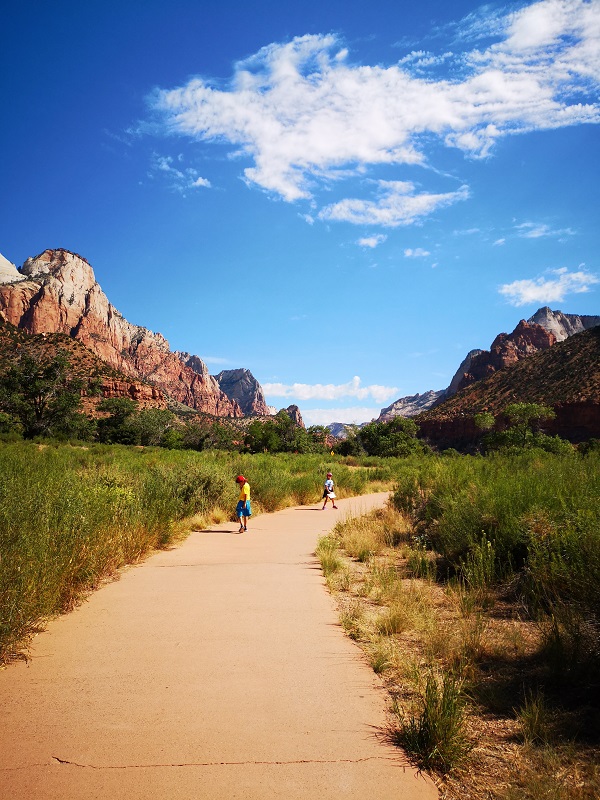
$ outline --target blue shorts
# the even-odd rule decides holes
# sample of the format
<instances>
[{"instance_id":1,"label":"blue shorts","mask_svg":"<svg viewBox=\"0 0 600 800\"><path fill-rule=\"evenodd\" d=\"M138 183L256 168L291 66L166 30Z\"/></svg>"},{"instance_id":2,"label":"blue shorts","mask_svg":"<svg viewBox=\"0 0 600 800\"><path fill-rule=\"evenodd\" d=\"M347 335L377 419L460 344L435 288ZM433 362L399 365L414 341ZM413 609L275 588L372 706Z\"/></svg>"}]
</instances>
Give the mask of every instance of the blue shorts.
<instances>
[{"instance_id":1,"label":"blue shorts","mask_svg":"<svg viewBox=\"0 0 600 800\"><path fill-rule=\"evenodd\" d=\"M237 504L236 511L236 515L241 518L242 516L247 517L251 516L251 506L250 501L244 501L240 500Z\"/></svg>"}]
</instances>

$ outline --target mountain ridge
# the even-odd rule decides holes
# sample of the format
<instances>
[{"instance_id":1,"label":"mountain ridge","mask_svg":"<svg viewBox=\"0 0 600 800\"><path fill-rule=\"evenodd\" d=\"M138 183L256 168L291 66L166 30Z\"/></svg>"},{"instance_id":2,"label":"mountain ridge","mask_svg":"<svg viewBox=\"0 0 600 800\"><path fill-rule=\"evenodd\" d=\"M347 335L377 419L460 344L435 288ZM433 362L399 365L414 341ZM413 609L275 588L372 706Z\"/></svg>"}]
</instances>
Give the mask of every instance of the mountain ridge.
<instances>
[{"instance_id":1,"label":"mountain ridge","mask_svg":"<svg viewBox=\"0 0 600 800\"><path fill-rule=\"evenodd\" d=\"M171 351L165 337L142 326L132 324L111 304L96 280L91 266L85 258L62 248L49 249L25 262L15 274L6 258L0 265L0 318L32 334L49 333L63 333L81 342L106 363L135 380L153 384L176 400L196 410L216 416L241 417L243 413L238 403L225 394L199 357L195 356L193 368L183 363L177 353Z\"/></svg>"}]
</instances>

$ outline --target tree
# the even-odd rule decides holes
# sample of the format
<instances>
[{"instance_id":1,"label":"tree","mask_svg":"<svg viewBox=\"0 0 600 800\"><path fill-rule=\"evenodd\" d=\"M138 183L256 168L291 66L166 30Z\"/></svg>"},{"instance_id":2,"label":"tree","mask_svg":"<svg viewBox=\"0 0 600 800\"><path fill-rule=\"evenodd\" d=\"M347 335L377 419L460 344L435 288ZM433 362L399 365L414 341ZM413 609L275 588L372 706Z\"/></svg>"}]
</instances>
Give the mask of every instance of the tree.
<instances>
[{"instance_id":1,"label":"tree","mask_svg":"<svg viewBox=\"0 0 600 800\"><path fill-rule=\"evenodd\" d=\"M387 422L383 423L373 422L365 425L357 431L356 435L350 436L336 447L337 451L344 455L358 455L364 452L368 455L388 457L406 456L415 452L423 452L424 446L417 438L418 426L412 419L398 416Z\"/></svg>"},{"instance_id":2,"label":"tree","mask_svg":"<svg viewBox=\"0 0 600 800\"><path fill-rule=\"evenodd\" d=\"M533 403L513 403L504 408L501 415L508 422L508 426L503 430L490 432L483 439L486 451L496 450L504 448L530 448L535 447L554 452L567 452L573 448L570 444L556 436L552 437L547 435L540 430L542 423L555 417L555 413L550 407Z\"/></svg>"},{"instance_id":3,"label":"tree","mask_svg":"<svg viewBox=\"0 0 600 800\"><path fill-rule=\"evenodd\" d=\"M36 358L28 354L23 354L17 364L12 364L0 380L0 407L9 414L17 418L22 427L24 438L32 438L38 435L55 435L65 432L75 422L82 404L81 395L82 381L68 376L69 362L65 354L61 352L50 358Z\"/></svg>"},{"instance_id":4,"label":"tree","mask_svg":"<svg viewBox=\"0 0 600 800\"><path fill-rule=\"evenodd\" d=\"M134 415L137 408L137 403L129 398L106 398L97 405L98 411L108 412L108 416L98 420L98 437L101 442L111 444L117 443L124 444L140 444L141 434L135 423Z\"/></svg>"}]
</instances>

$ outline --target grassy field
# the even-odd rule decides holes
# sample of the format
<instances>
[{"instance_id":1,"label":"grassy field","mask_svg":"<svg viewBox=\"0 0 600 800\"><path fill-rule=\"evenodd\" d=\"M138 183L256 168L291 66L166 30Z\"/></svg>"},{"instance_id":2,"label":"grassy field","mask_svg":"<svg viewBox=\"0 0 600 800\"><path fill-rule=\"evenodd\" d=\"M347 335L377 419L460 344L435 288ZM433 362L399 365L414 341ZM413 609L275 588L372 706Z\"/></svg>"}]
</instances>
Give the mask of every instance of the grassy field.
<instances>
[{"instance_id":1,"label":"grassy field","mask_svg":"<svg viewBox=\"0 0 600 800\"><path fill-rule=\"evenodd\" d=\"M373 669L381 675L390 693L390 740L406 748L414 760L436 778L443 798L510 800L591 800L600 796L599 634L600 630L600 457L592 452L585 456L530 452L486 458L436 456L403 463L390 508L340 526L318 544L318 552L326 578L339 603L341 622L348 634L360 644Z\"/></svg>"},{"instance_id":2,"label":"grassy field","mask_svg":"<svg viewBox=\"0 0 600 800\"><path fill-rule=\"evenodd\" d=\"M23 642L51 616L71 608L84 596L126 564L138 561L154 548L164 547L190 530L232 518L238 492L233 478L242 471L251 482L254 514L272 511L291 505L318 501L326 471L333 467L338 494L343 497L391 486L399 461L370 459L361 467L355 461L315 455L245 455L215 451L201 452L100 445L74 446L19 442L0 444L0 662L22 651Z\"/></svg>"}]
</instances>

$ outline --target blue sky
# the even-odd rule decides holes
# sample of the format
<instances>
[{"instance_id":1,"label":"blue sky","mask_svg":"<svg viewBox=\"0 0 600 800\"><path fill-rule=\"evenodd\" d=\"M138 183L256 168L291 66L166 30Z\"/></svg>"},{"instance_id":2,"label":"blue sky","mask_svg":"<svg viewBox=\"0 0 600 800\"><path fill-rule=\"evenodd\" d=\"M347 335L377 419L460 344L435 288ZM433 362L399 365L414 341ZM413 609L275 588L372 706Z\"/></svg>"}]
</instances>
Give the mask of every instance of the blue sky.
<instances>
[{"instance_id":1,"label":"blue sky","mask_svg":"<svg viewBox=\"0 0 600 800\"><path fill-rule=\"evenodd\" d=\"M307 422L366 421L398 397L446 387L463 357L545 305L571 313L599 315L600 1L566 0L501 4L345 0L341 2L138 0L71 2L8 2L3 14L0 78L3 118L0 128L0 252L16 265L49 247L63 247L86 256L110 301L132 322L165 334L172 348L201 355L212 372L244 366L262 383L272 406L299 405Z\"/></svg>"}]
</instances>

